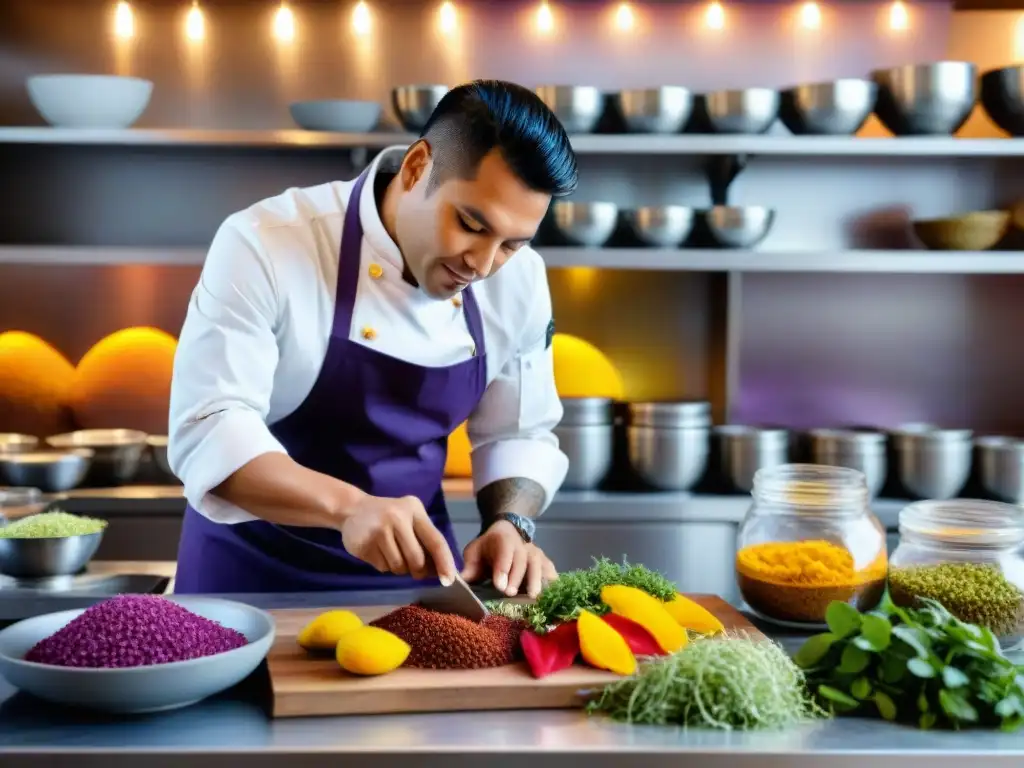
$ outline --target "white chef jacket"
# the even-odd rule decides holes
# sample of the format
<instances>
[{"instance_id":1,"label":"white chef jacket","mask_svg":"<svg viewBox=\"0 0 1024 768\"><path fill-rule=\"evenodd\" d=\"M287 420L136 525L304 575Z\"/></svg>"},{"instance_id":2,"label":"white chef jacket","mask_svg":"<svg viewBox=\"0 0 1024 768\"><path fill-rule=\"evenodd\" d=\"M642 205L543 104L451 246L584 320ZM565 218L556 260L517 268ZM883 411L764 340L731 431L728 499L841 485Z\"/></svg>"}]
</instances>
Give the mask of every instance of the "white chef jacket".
<instances>
[{"instance_id":1,"label":"white chef jacket","mask_svg":"<svg viewBox=\"0 0 1024 768\"><path fill-rule=\"evenodd\" d=\"M216 523L239 523L256 518L209 492L245 464L266 452L287 452L267 428L295 411L311 391L325 356L334 315L342 227L354 180L292 189L229 216L215 235L190 302L175 357L170 402L168 459L192 507ZM552 431L564 413L554 384L552 351L547 337L552 308L544 261L534 250L524 246L494 275L471 286L481 314L486 347L487 389L468 422L474 491L497 480L518 477L534 480L546 490L545 510L565 477L569 463ZM450 366L470 358L473 344L460 302L432 299L402 279L403 259L381 222L374 195L373 178L381 161L397 166L405 147L390 147L376 157L358 203L363 230L358 285L349 339L377 351L422 366Z\"/></svg>"}]
</instances>

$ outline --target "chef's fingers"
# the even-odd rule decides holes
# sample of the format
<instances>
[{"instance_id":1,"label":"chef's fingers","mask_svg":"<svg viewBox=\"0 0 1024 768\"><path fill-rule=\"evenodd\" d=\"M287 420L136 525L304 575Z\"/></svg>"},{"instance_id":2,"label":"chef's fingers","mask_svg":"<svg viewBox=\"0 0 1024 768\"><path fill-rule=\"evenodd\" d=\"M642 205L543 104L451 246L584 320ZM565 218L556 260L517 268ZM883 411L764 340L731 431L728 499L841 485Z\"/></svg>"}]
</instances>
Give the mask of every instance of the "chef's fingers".
<instances>
[{"instance_id":1,"label":"chef's fingers","mask_svg":"<svg viewBox=\"0 0 1024 768\"><path fill-rule=\"evenodd\" d=\"M474 539L465 549L463 554L464 562L464 567L461 576L468 583L472 583L480 579L483 574L483 567L482 548L478 539Z\"/></svg>"},{"instance_id":2,"label":"chef's fingers","mask_svg":"<svg viewBox=\"0 0 1024 768\"><path fill-rule=\"evenodd\" d=\"M364 560L381 573L388 573L390 569L386 558L377 544L372 544L372 550Z\"/></svg>"},{"instance_id":3,"label":"chef's fingers","mask_svg":"<svg viewBox=\"0 0 1024 768\"><path fill-rule=\"evenodd\" d=\"M543 580L546 584L556 580L558 577L557 571L552 561L545 555L543 559Z\"/></svg>"},{"instance_id":4,"label":"chef's fingers","mask_svg":"<svg viewBox=\"0 0 1024 768\"><path fill-rule=\"evenodd\" d=\"M500 591L506 591L509 585L509 575L517 547L515 541L508 537L495 538L496 550L491 552L492 578L493 585Z\"/></svg>"},{"instance_id":5,"label":"chef's fingers","mask_svg":"<svg viewBox=\"0 0 1024 768\"><path fill-rule=\"evenodd\" d=\"M404 562L413 576L419 579L426 578L429 574L426 554L415 534L412 524L403 525L397 525L393 531L398 547L401 551Z\"/></svg>"},{"instance_id":6,"label":"chef's fingers","mask_svg":"<svg viewBox=\"0 0 1024 768\"><path fill-rule=\"evenodd\" d=\"M527 593L530 598L535 598L539 595L542 588L545 574L545 565L547 558L540 549L533 548L529 555L529 561L526 579L526 589Z\"/></svg>"},{"instance_id":7,"label":"chef's fingers","mask_svg":"<svg viewBox=\"0 0 1024 768\"><path fill-rule=\"evenodd\" d=\"M430 557L442 584L448 586L454 582L457 572L452 552L445 538L425 513L421 516L416 516L413 520L415 534Z\"/></svg>"},{"instance_id":8,"label":"chef's fingers","mask_svg":"<svg viewBox=\"0 0 1024 768\"><path fill-rule=\"evenodd\" d=\"M514 549L512 564L509 570L507 586L505 590L506 595L510 596L514 596L519 593L519 589L527 572L529 564L529 552L525 546L516 546Z\"/></svg>"},{"instance_id":9,"label":"chef's fingers","mask_svg":"<svg viewBox=\"0 0 1024 768\"><path fill-rule=\"evenodd\" d=\"M395 538L390 531L383 530L378 540L378 547L387 565L387 570L394 574L401 575L405 575L408 571L405 559L396 542Z\"/></svg>"}]
</instances>

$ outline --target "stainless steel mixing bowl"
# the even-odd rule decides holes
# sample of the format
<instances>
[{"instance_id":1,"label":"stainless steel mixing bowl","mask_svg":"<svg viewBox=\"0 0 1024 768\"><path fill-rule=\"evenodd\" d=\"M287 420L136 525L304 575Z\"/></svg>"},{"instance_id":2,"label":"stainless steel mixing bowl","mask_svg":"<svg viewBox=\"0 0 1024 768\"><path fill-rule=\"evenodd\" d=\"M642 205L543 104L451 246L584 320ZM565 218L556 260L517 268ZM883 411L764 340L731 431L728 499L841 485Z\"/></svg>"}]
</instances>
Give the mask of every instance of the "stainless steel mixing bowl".
<instances>
[{"instance_id":1,"label":"stainless steel mixing bowl","mask_svg":"<svg viewBox=\"0 0 1024 768\"><path fill-rule=\"evenodd\" d=\"M623 212L623 218L632 234L645 245L661 248L672 248L679 247L691 233L694 222L694 209L677 205L661 205L641 207Z\"/></svg>"},{"instance_id":2,"label":"stainless steel mixing bowl","mask_svg":"<svg viewBox=\"0 0 1024 768\"><path fill-rule=\"evenodd\" d=\"M980 100L989 116L994 123L1012 136L1019 137L1024 136L1024 65L1015 65L985 72L980 79Z\"/></svg>"},{"instance_id":3,"label":"stainless steel mixing bowl","mask_svg":"<svg viewBox=\"0 0 1024 768\"><path fill-rule=\"evenodd\" d=\"M7 453L23 452L33 450L38 446L39 440L34 436L16 433L0 433L0 454Z\"/></svg>"},{"instance_id":4,"label":"stainless steel mixing bowl","mask_svg":"<svg viewBox=\"0 0 1024 768\"><path fill-rule=\"evenodd\" d=\"M0 538L0 573L17 578L39 578L72 575L81 571L96 553L102 540L104 531L89 534L57 538Z\"/></svg>"},{"instance_id":5,"label":"stainless steel mixing bowl","mask_svg":"<svg viewBox=\"0 0 1024 768\"><path fill-rule=\"evenodd\" d=\"M809 433L812 463L821 465L841 467L857 470L865 475L870 496L875 497L881 490L887 477L887 438L884 432L858 430L815 429Z\"/></svg>"},{"instance_id":6,"label":"stainless steel mixing bowl","mask_svg":"<svg viewBox=\"0 0 1024 768\"><path fill-rule=\"evenodd\" d=\"M626 125L628 131L639 133L670 134L679 132L685 126L691 115L693 108L693 94L689 89L678 86L666 86L655 88L622 90L614 95L614 102Z\"/></svg>"},{"instance_id":7,"label":"stainless steel mixing bowl","mask_svg":"<svg viewBox=\"0 0 1024 768\"><path fill-rule=\"evenodd\" d=\"M846 78L830 82L802 85L782 91L780 103L780 118L791 132L798 135L853 135L860 129L874 110L877 96L877 85L869 79Z\"/></svg>"},{"instance_id":8,"label":"stainless steel mixing bowl","mask_svg":"<svg viewBox=\"0 0 1024 768\"><path fill-rule=\"evenodd\" d=\"M780 105L780 96L777 90L765 88L748 88L736 90L724 90L707 93L703 97L703 103L707 118L715 132L729 134L760 134L766 132L777 119Z\"/></svg>"},{"instance_id":9,"label":"stainless steel mixing bowl","mask_svg":"<svg viewBox=\"0 0 1024 768\"><path fill-rule=\"evenodd\" d=\"M433 111L444 96L450 90L447 85L405 85L394 88L392 92L392 105L395 113L404 129L418 134L426 124Z\"/></svg>"},{"instance_id":10,"label":"stainless steel mixing bowl","mask_svg":"<svg viewBox=\"0 0 1024 768\"><path fill-rule=\"evenodd\" d=\"M952 135L964 124L973 110L977 97L976 66L971 62L941 61L928 64L908 65L874 71L872 77L879 87L875 111L882 123L897 136L920 135Z\"/></svg>"},{"instance_id":11,"label":"stainless steel mixing bowl","mask_svg":"<svg viewBox=\"0 0 1024 768\"><path fill-rule=\"evenodd\" d=\"M733 248L751 248L761 242L769 233L773 224L775 213L773 209L757 206L715 206L703 213L708 231L716 244L722 247Z\"/></svg>"},{"instance_id":12,"label":"stainless steel mixing bowl","mask_svg":"<svg viewBox=\"0 0 1024 768\"><path fill-rule=\"evenodd\" d=\"M95 430L84 430L47 437L45 442L52 447L63 450L82 448L93 451L92 461L85 480L91 485L120 485L133 479L137 473L142 459L147 447L147 435L141 431L125 429L99 429Z\"/></svg>"},{"instance_id":13,"label":"stainless steel mixing bowl","mask_svg":"<svg viewBox=\"0 0 1024 768\"><path fill-rule=\"evenodd\" d=\"M51 450L41 451L33 451L0 455L0 479L13 486L37 488L45 493L60 493L76 488L82 483L87 474L94 457L93 452L87 449L77 449L66 451Z\"/></svg>"},{"instance_id":14,"label":"stainless steel mixing bowl","mask_svg":"<svg viewBox=\"0 0 1024 768\"><path fill-rule=\"evenodd\" d=\"M588 133L594 130L603 114L605 105L605 96L601 90L592 86L564 86L553 85L536 87L535 92L561 122L567 133Z\"/></svg>"},{"instance_id":15,"label":"stainless steel mixing bowl","mask_svg":"<svg viewBox=\"0 0 1024 768\"><path fill-rule=\"evenodd\" d=\"M551 204L551 222L560 235L574 245L590 247L598 247L604 245L614 232L617 224L619 208L616 204L608 202L577 202L558 200Z\"/></svg>"}]
</instances>

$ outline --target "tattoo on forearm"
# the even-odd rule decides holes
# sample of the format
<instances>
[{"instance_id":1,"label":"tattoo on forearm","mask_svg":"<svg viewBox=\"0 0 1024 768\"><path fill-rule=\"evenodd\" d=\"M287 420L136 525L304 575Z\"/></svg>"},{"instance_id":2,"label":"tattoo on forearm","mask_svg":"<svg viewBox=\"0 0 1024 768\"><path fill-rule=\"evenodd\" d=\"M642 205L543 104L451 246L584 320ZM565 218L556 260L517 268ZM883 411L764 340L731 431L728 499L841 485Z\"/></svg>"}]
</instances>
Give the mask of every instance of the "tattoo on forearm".
<instances>
[{"instance_id":1,"label":"tattoo on forearm","mask_svg":"<svg viewBox=\"0 0 1024 768\"><path fill-rule=\"evenodd\" d=\"M486 523L505 513L512 513L531 518L536 517L544 504L545 492L542 486L535 481L525 478L509 478L490 483L478 492L476 499L482 522Z\"/></svg>"}]
</instances>

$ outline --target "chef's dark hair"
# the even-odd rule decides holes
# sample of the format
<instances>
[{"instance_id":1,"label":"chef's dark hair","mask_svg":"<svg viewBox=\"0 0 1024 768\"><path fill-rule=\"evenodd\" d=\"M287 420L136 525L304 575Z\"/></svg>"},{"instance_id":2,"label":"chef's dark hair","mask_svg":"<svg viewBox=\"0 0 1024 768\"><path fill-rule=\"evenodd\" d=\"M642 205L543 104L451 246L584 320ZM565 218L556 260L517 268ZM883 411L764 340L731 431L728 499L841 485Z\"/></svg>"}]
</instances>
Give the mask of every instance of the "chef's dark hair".
<instances>
[{"instance_id":1,"label":"chef's dark hair","mask_svg":"<svg viewBox=\"0 0 1024 768\"><path fill-rule=\"evenodd\" d=\"M555 115L533 91L513 83L496 80L478 80L453 88L441 99L422 131L421 136L431 147L433 166L427 189L428 194L450 177L472 178L484 157L496 147L517 176L530 188L557 197L568 195L576 189L578 177L577 162L568 135Z\"/></svg>"}]
</instances>

